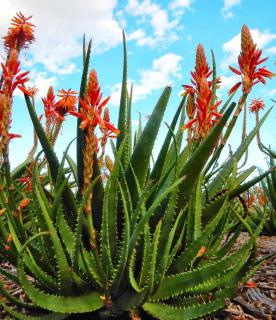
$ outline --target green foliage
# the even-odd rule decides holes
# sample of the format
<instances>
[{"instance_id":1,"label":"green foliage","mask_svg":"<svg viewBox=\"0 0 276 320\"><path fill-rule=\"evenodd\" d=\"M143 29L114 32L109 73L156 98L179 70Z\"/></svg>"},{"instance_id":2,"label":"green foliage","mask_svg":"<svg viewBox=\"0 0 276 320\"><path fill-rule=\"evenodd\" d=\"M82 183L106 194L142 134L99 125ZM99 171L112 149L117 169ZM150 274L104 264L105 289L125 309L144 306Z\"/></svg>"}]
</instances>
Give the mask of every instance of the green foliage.
<instances>
[{"instance_id":1,"label":"green foliage","mask_svg":"<svg viewBox=\"0 0 276 320\"><path fill-rule=\"evenodd\" d=\"M256 226L259 222L262 217L266 217L265 218L263 233L270 235L276 235L276 176L276 172L275 161L272 154L271 154L269 163L271 168L261 175L267 177L261 181L258 188L252 189L247 196L252 198L252 202L253 202L248 219L250 224L252 228L256 228Z\"/></svg>"}]
</instances>

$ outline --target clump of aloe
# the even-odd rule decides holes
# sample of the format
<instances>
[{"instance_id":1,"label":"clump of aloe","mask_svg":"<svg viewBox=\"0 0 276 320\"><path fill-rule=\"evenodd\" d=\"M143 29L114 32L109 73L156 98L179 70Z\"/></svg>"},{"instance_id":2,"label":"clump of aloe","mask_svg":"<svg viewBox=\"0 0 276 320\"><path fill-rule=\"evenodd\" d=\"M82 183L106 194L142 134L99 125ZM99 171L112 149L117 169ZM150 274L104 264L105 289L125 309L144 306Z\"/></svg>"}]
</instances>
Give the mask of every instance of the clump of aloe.
<instances>
[{"instance_id":1,"label":"clump of aloe","mask_svg":"<svg viewBox=\"0 0 276 320\"><path fill-rule=\"evenodd\" d=\"M224 162L219 161L220 155L253 86L263 79L272 77L271 73L260 66L263 61L247 27L242 28L242 47L239 61L241 70L231 69L241 76L241 82L231 89L227 102L218 101L216 92L219 86L214 55L210 69L202 44L198 46L191 85L184 85L183 96L168 127L167 134L152 165L153 148L171 93L171 87L165 87L143 129L141 124L134 134L131 124L132 92L127 86L127 61L125 36L123 37L124 55L120 108L117 127L110 123L107 97L103 99L96 71L90 69L91 42L83 44L83 70L79 91L61 89L56 94L50 86L47 96L42 99L45 113L43 120L35 111L35 88L28 88L27 72L20 72L20 51L34 41L34 27L30 22L30 18L18 13L4 40L8 58L3 62L0 93L1 133L0 217L1 259L16 267L17 273L13 274L1 266L0 274L22 288L26 298L22 300L12 295L0 280L1 306L15 319L69 319L72 315L103 319L143 318L147 315L163 320L180 320L201 318L224 307L226 298L234 297L238 289L258 268L263 261L256 258L256 239L263 227L264 216L252 230L240 215L239 196L269 174L271 170L253 178L248 178L256 167L240 170L237 165L253 139L269 114L270 110L259 120L255 128L245 137L237 150ZM16 87L23 91L27 109L34 127L34 145L25 161L15 169L10 170L8 147L11 139L17 136L9 132L12 116L13 92ZM76 158L71 158L68 153L71 143L66 149L62 158L58 160L54 148L61 129L69 116L77 116ZM240 233L245 227L250 234L249 240L239 249L232 249ZM232 101L239 85L242 85L242 94L237 105ZM110 142L114 154L106 155L106 146ZM232 233L234 215L236 227ZM249 63L254 56L255 64ZM40 141L41 151L37 150Z\"/></svg>"}]
</instances>

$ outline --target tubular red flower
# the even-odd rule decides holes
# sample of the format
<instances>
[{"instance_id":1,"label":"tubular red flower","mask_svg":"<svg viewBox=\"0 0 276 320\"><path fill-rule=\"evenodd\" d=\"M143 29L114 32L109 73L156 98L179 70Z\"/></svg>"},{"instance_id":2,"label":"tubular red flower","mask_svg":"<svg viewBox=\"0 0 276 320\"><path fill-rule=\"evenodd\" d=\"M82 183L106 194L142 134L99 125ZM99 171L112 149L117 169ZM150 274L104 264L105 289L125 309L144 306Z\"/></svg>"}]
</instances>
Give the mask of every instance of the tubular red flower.
<instances>
[{"instance_id":1,"label":"tubular red flower","mask_svg":"<svg viewBox=\"0 0 276 320\"><path fill-rule=\"evenodd\" d=\"M23 136L19 134L17 134L9 133L9 140L11 140L15 138L20 138Z\"/></svg>"},{"instance_id":2,"label":"tubular red flower","mask_svg":"<svg viewBox=\"0 0 276 320\"><path fill-rule=\"evenodd\" d=\"M243 83L239 82L237 83L228 91L228 95L230 95L236 91L241 85Z\"/></svg>"},{"instance_id":3,"label":"tubular red flower","mask_svg":"<svg viewBox=\"0 0 276 320\"><path fill-rule=\"evenodd\" d=\"M31 176L27 176L27 177L17 179L17 181L25 185L26 187L26 192L30 192L32 188L32 178Z\"/></svg>"},{"instance_id":4,"label":"tubular red flower","mask_svg":"<svg viewBox=\"0 0 276 320\"><path fill-rule=\"evenodd\" d=\"M19 182L23 184L26 188L26 192L31 192L32 188L32 179L34 162L31 162L27 170L27 173L25 177L17 179L17 182ZM39 179L42 180L43 180L43 176L39 176Z\"/></svg>"}]
</instances>

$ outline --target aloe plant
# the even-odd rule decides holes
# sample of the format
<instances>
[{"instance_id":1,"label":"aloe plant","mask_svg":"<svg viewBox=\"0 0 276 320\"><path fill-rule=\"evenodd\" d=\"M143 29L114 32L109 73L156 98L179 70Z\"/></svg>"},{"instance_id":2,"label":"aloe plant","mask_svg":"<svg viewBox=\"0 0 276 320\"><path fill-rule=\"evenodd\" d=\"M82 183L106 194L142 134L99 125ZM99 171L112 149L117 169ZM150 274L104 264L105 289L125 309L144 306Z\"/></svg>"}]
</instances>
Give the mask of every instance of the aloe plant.
<instances>
[{"instance_id":1,"label":"aloe plant","mask_svg":"<svg viewBox=\"0 0 276 320\"><path fill-rule=\"evenodd\" d=\"M273 157L270 160L270 164L272 167L271 172L265 179L260 182L259 187L255 187L251 190L247 192L246 199L246 203L249 209L249 213L248 217L249 223L253 229L256 228L261 219L265 219L264 226L262 233L268 235L276 235L276 222L275 199L276 201L275 192L275 188L274 184L275 178L275 163Z\"/></svg>"},{"instance_id":2,"label":"aloe plant","mask_svg":"<svg viewBox=\"0 0 276 320\"><path fill-rule=\"evenodd\" d=\"M102 100L97 74L94 70L89 72L91 44L83 43L83 71L78 99L74 90L60 90L57 101L51 88L43 101L47 120L56 119L44 127L35 111L30 91L21 83L27 108L42 150L11 173L6 161L2 162L0 203L1 211L0 235L3 244L0 248L1 257L17 267L17 274L13 275L1 267L0 274L17 283L23 290L27 298L24 302L12 296L0 281L0 294L6 298L0 305L16 319L63 319L84 314L88 317L98 317L103 319L128 317L135 319L144 312L158 319L197 319L223 308L226 298L234 297L239 286L255 272L263 260L257 260L255 255L256 239L263 227L263 218L250 234L250 239L239 249L229 253L246 221L239 219L235 233L228 237L233 215L236 211L237 197L264 178L270 171L248 180L255 167L239 172L237 164L269 114L269 110L232 156L217 168L216 163L237 118L237 112L232 114L237 105L229 99L219 113L216 92L218 82L213 55L213 80L208 81L212 72L208 66L203 47L198 46L195 73L196 86L187 86L153 166L151 160L153 149L171 93L171 87L166 87L157 102L145 127L140 126L133 139L131 129L131 93L127 86L127 62L125 37L123 37L124 51L123 76L118 127L111 126L107 106L108 98ZM54 149L56 136L65 119L69 114L78 117L76 162L68 155L69 145L61 160L56 155ZM117 143L112 143L113 157L104 157L106 140L117 137ZM18 28L7 38L6 47L10 50ZM29 315L12 308L7 301L29 311ZM28 20L19 15L17 23L26 27ZM183 144L185 130L189 131L187 145ZM27 32L25 42L30 44L33 40ZM8 159L7 148L2 148L4 159ZM238 104L239 111L247 94L243 93L243 98ZM5 76L1 90L5 95ZM190 121L185 124L185 109ZM225 130L225 125L229 122L233 125ZM208 115L202 119L203 110ZM34 308L37 316L31 315ZM78 100L78 111L74 106Z\"/></svg>"},{"instance_id":3,"label":"aloe plant","mask_svg":"<svg viewBox=\"0 0 276 320\"><path fill-rule=\"evenodd\" d=\"M275 235L276 233L276 201L275 203L276 197L276 188L275 190L276 184L275 186L276 179L275 172L272 172L268 177L267 175L266 181L262 181L261 186L262 184L263 192L262 192L265 202L266 200L266 206L264 206L264 210L266 211L266 220L264 226L265 231L269 234L271 235ZM270 158L270 164L274 166L275 168L275 163L274 159Z\"/></svg>"}]
</instances>

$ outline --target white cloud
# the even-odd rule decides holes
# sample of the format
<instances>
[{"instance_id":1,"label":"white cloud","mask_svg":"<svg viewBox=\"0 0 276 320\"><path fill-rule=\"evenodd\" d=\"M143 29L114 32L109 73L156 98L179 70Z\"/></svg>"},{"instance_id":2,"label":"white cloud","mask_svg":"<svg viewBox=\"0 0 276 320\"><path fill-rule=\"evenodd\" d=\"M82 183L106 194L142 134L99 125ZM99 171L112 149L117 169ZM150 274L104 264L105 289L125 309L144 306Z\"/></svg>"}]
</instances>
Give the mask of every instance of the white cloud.
<instances>
[{"instance_id":1,"label":"white cloud","mask_svg":"<svg viewBox=\"0 0 276 320\"><path fill-rule=\"evenodd\" d=\"M126 39L130 41L133 40L139 40L145 38L145 32L141 29L136 29L135 31L131 33L126 35Z\"/></svg>"},{"instance_id":2,"label":"white cloud","mask_svg":"<svg viewBox=\"0 0 276 320\"><path fill-rule=\"evenodd\" d=\"M221 78L221 84L220 86L221 90L228 90L235 84L239 81L240 81L240 78L236 75L232 75L228 77L227 76L223 76L219 77Z\"/></svg>"},{"instance_id":3,"label":"white cloud","mask_svg":"<svg viewBox=\"0 0 276 320\"><path fill-rule=\"evenodd\" d=\"M30 76L31 80L27 85L31 87L34 86L39 89L38 93L37 93L36 97L40 99L41 97L45 97L47 94L48 88L51 86L55 86L57 83L57 78L54 76L52 76L48 77L46 72L43 72L33 71Z\"/></svg>"},{"instance_id":4,"label":"white cloud","mask_svg":"<svg viewBox=\"0 0 276 320\"><path fill-rule=\"evenodd\" d=\"M116 0L95 1L75 0L69 2L64 0L49 0L45 1L27 0L15 0L11 1L2 1L1 6L0 17L1 25L0 30L1 34L5 34L11 18L17 11L21 11L26 15L33 14L33 21L36 26L35 31L36 41L31 47L32 57L33 63L43 63L49 71L62 74L74 71L72 60L80 55L82 50L81 43L82 34L86 32L87 38L93 37L93 52L101 52L109 49L115 46L122 41L120 24L116 19L114 11L117 4ZM122 19L119 12L119 18Z\"/></svg>"},{"instance_id":5,"label":"white cloud","mask_svg":"<svg viewBox=\"0 0 276 320\"><path fill-rule=\"evenodd\" d=\"M179 39L175 31L180 28L179 24L180 20L180 16L170 20L169 11L162 8L159 4L155 3L150 0L145 0L141 1L135 0L129 0L125 10L131 16L136 18L136 21L139 26L137 30L132 33L132 38L135 34L135 40L137 41L137 45L142 46L146 45L152 47L158 44L163 43L173 42ZM148 23L152 30L151 36L147 35L144 29L147 24ZM174 6L178 5L176 2ZM186 2L187 0L183 1Z\"/></svg>"},{"instance_id":6,"label":"white cloud","mask_svg":"<svg viewBox=\"0 0 276 320\"><path fill-rule=\"evenodd\" d=\"M223 14L224 19L226 19L226 20L231 18L235 16L234 15L233 12L229 11L225 12Z\"/></svg>"},{"instance_id":7,"label":"white cloud","mask_svg":"<svg viewBox=\"0 0 276 320\"><path fill-rule=\"evenodd\" d=\"M55 86L57 83L57 79L54 75L49 77L46 72L40 72L36 70L32 70L30 74L29 73L30 81L28 81L27 86L31 88L35 86L39 90L36 95L36 98L39 100L47 95L48 88L51 86ZM19 89L15 89L14 95L19 97L24 98L23 94L22 93Z\"/></svg>"},{"instance_id":8,"label":"white cloud","mask_svg":"<svg viewBox=\"0 0 276 320\"><path fill-rule=\"evenodd\" d=\"M132 120L132 126L138 127L139 124L139 120Z\"/></svg>"},{"instance_id":9,"label":"white cloud","mask_svg":"<svg viewBox=\"0 0 276 320\"><path fill-rule=\"evenodd\" d=\"M271 96L276 96L276 89L274 89L276 88L272 89L267 93Z\"/></svg>"},{"instance_id":10,"label":"white cloud","mask_svg":"<svg viewBox=\"0 0 276 320\"><path fill-rule=\"evenodd\" d=\"M232 18L234 15L232 11L231 12L232 7L240 4L241 2L241 0L224 0L224 6L221 10L221 12L222 16L226 19Z\"/></svg>"},{"instance_id":11,"label":"white cloud","mask_svg":"<svg viewBox=\"0 0 276 320\"><path fill-rule=\"evenodd\" d=\"M241 41L240 37L240 33L239 33L231 39L223 44L222 49L224 53L224 58L221 64L222 69L227 69L229 64L234 64L237 62L237 58L240 52L240 45ZM258 48L264 48L267 44L276 39L276 34L270 33L270 31L265 29L262 33L259 29L252 29L251 32L252 37L254 42L257 44Z\"/></svg>"},{"instance_id":12,"label":"white cloud","mask_svg":"<svg viewBox=\"0 0 276 320\"><path fill-rule=\"evenodd\" d=\"M113 85L111 89L111 95L110 104L118 107L120 103L120 98L121 88L122 84L120 83L116 83L118 84ZM130 82L128 82L128 87L130 87Z\"/></svg>"},{"instance_id":13,"label":"white cloud","mask_svg":"<svg viewBox=\"0 0 276 320\"><path fill-rule=\"evenodd\" d=\"M123 10L118 10L120 11L116 11L115 16L116 16L116 20L117 20L119 24L122 29L125 29L127 25L127 21Z\"/></svg>"},{"instance_id":14,"label":"white cloud","mask_svg":"<svg viewBox=\"0 0 276 320\"><path fill-rule=\"evenodd\" d=\"M182 57L176 54L169 53L164 55L157 59L153 59L152 65L150 69L142 70L140 72L140 79L134 84L133 89L133 102L144 99L148 96L154 91L161 89L167 85L171 85L174 79L181 79L181 68L180 64L182 59ZM121 84L115 84L111 90L111 103L116 106L119 106L120 96Z\"/></svg>"},{"instance_id":15,"label":"white cloud","mask_svg":"<svg viewBox=\"0 0 276 320\"><path fill-rule=\"evenodd\" d=\"M192 37L191 35L187 35L186 37L189 43L190 42L191 42L193 38Z\"/></svg>"},{"instance_id":16,"label":"white cloud","mask_svg":"<svg viewBox=\"0 0 276 320\"><path fill-rule=\"evenodd\" d=\"M188 9L190 6L192 2L192 0L173 0L169 5L170 9L174 10L177 9Z\"/></svg>"},{"instance_id":17,"label":"white cloud","mask_svg":"<svg viewBox=\"0 0 276 320\"><path fill-rule=\"evenodd\" d=\"M223 9L228 10L232 8L234 6L241 3L241 0L224 0L224 5Z\"/></svg>"},{"instance_id":18,"label":"white cloud","mask_svg":"<svg viewBox=\"0 0 276 320\"><path fill-rule=\"evenodd\" d=\"M267 48L265 51L269 54L273 54L271 55L275 54L276 56L276 46L272 46L274 47Z\"/></svg>"}]
</instances>

